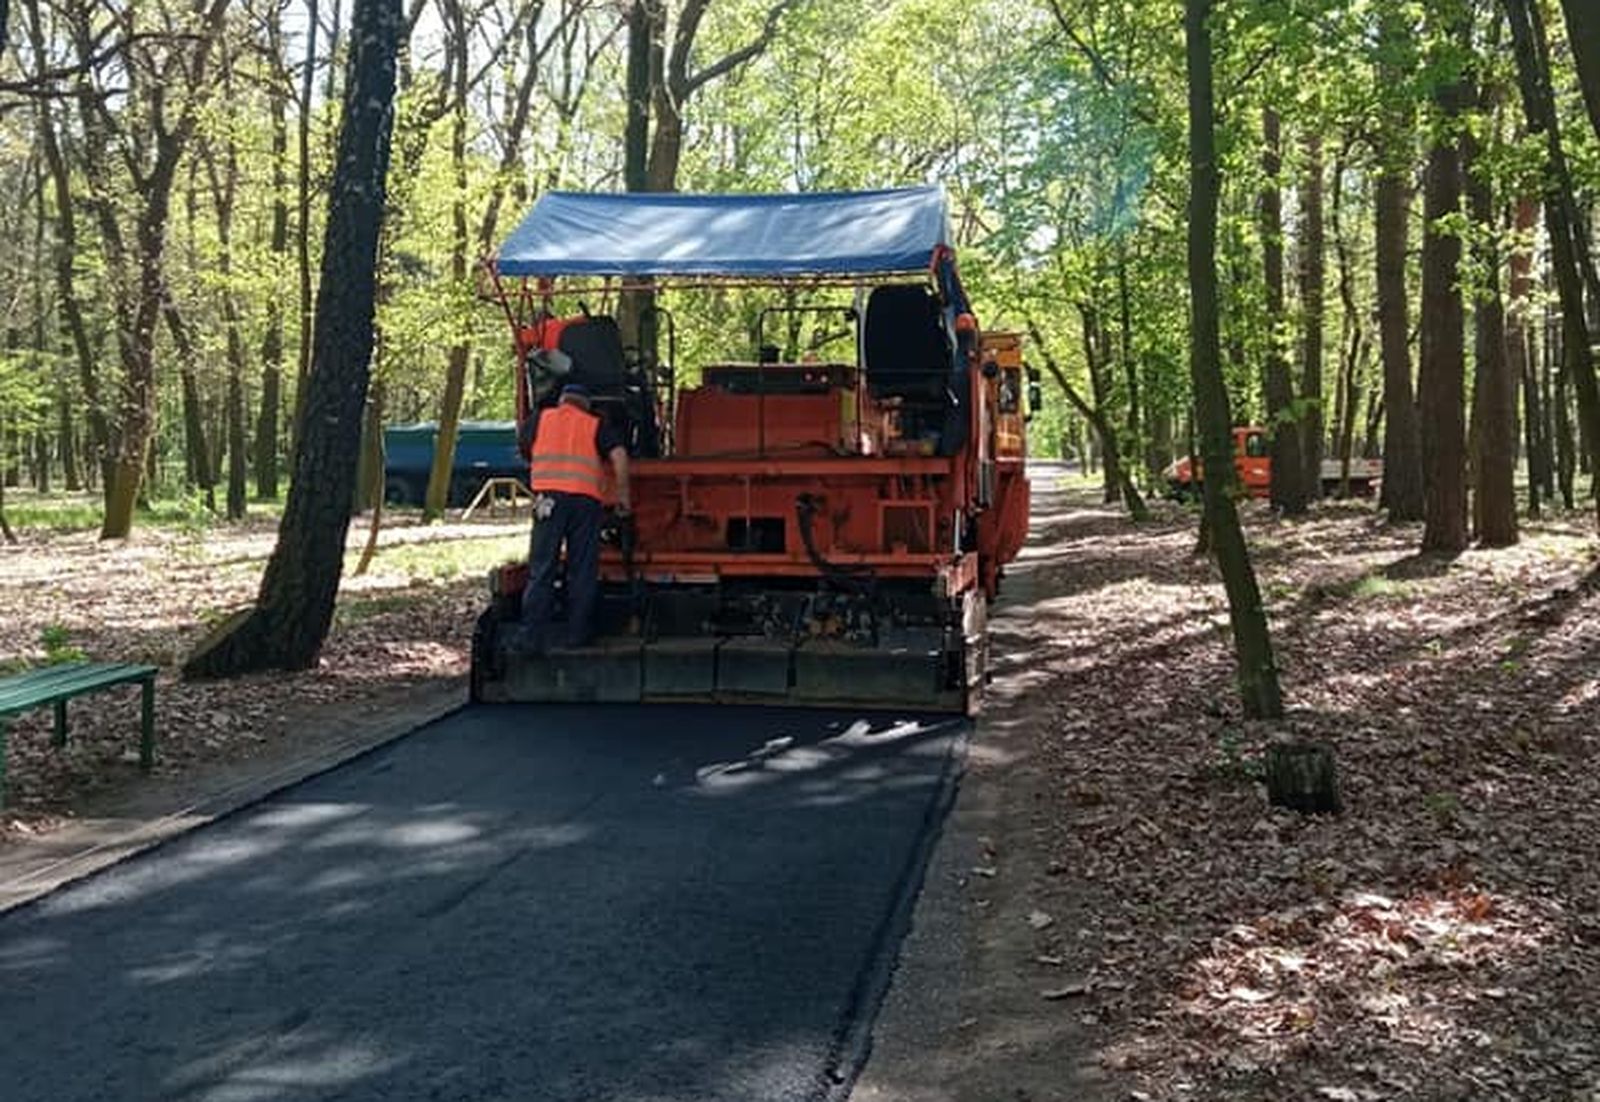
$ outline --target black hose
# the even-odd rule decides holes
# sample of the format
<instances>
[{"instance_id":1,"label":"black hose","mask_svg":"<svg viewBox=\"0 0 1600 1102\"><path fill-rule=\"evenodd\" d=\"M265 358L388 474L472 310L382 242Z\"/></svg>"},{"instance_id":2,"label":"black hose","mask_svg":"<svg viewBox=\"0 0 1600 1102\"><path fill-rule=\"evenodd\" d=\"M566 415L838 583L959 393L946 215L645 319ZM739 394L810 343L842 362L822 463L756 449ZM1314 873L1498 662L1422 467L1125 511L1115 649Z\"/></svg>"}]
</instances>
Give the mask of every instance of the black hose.
<instances>
[{"instance_id":1,"label":"black hose","mask_svg":"<svg viewBox=\"0 0 1600 1102\"><path fill-rule=\"evenodd\" d=\"M800 535L809 560L825 580L843 592L865 595L872 593L875 580L872 566L865 564L839 564L831 562L822 555L816 545L813 524L814 518L821 505L821 500L810 494L801 494L796 499L796 513Z\"/></svg>"}]
</instances>

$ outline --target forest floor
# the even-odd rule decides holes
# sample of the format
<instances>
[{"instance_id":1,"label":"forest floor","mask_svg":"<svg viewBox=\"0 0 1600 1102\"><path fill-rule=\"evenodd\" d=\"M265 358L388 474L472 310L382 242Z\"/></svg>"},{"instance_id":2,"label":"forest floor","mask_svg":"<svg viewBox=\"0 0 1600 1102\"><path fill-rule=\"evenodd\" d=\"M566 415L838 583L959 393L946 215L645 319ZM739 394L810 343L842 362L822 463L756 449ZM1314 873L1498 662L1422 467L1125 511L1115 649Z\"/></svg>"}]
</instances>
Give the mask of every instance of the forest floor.
<instances>
[{"instance_id":1,"label":"forest floor","mask_svg":"<svg viewBox=\"0 0 1600 1102\"><path fill-rule=\"evenodd\" d=\"M276 532L276 516L255 517L241 526L149 523L124 542L101 544L93 530L23 529L19 545L0 545L0 673L70 658L150 663L162 667L157 683L158 775L179 779L200 767L247 759L265 746L314 726L334 736L345 723L394 701L396 695L466 676L471 631L485 601L487 569L526 553L527 517L422 526L415 512L386 515L378 551L366 576L350 577L367 535L366 517L353 523L333 629L318 668L304 672L260 674L223 682L184 682L176 670L212 624L253 599ZM0 835L37 835L93 809L98 799L137 784L138 690L132 688L82 696L70 704L72 739L63 751L51 746L49 709L13 720L10 737L7 807L0 815Z\"/></svg>"},{"instance_id":2,"label":"forest floor","mask_svg":"<svg viewBox=\"0 0 1600 1102\"><path fill-rule=\"evenodd\" d=\"M961 966L960 1030L924 1063L949 1098L1041 1102L1046 1099L1566 1099L1600 1097L1600 587L1594 540L1578 517L1526 524L1520 546L1441 559L1417 557L1418 529L1385 526L1366 504L1324 503L1308 518L1285 522L1254 503L1245 512L1292 714L1282 725L1246 724L1238 713L1224 597L1209 564L1193 557L1194 515L1165 502L1140 526L1101 506L1091 488L1041 472L1033 538L995 625L996 689L965 787L995 809L955 900L974 948ZM159 772L180 778L211 763L248 758L314 720L325 726L397 698L410 686L462 678L486 567L523 552L526 520L425 528L403 515L388 530L370 576L344 581L334 629L318 669L191 685L174 669L211 622L252 598L276 522L267 517L240 528L145 528L126 544L99 545L92 532L25 531L20 546L0 548L0 667L72 655L158 663ZM50 747L48 712L17 722L11 741L11 807L0 815L0 835L46 833L106 793L138 785L133 691L75 701L73 743L63 752ZM1312 820L1268 809L1259 777L1263 745L1285 731L1331 743L1338 755L1346 813ZM351 564L365 528L353 526Z\"/></svg>"},{"instance_id":3,"label":"forest floor","mask_svg":"<svg viewBox=\"0 0 1600 1102\"><path fill-rule=\"evenodd\" d=\"M1163 502L1153 522L1134 526L1082 485L1036 495L1035 531L1005 614L996 620L997 695L977 744L970 781L989 814L960 883L968 948L959 1058L928 1074L945 1089L905 1097L1044 1099L1600 1099L1600 583L1594 539L1579 519L1526 523L1520 546L1447 558L1418 557L1419 526L1386 527L1367 504L1323 503L1307 518L1284 522L1257 503L1245 506L1250 539L1270 615L1290 716L1281 724L1244 723L1237 701L1224 594L1209 563L1193 557L1194 514ZM1329 743L1338 755L1345 814L1317 819L1269 809L1260 777L1263 746L1286 733Z\"/></svg>"}]
</instances>

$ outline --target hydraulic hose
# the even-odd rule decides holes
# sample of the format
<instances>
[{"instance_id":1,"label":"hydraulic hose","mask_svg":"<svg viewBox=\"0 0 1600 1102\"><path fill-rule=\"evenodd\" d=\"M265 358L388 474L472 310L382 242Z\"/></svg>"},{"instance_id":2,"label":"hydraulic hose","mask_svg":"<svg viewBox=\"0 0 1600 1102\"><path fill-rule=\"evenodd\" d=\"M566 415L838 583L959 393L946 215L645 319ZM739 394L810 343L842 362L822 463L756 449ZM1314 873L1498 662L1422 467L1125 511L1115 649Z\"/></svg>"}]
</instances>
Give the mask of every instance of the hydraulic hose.
<instances>
[{"instance_id":1,"label":"hydraulic hose","mask_svg":"<svg viewBox=\"0 0 1600 1102\"><path fill-rule=\"evenodd\" d=\"M827 582L844 592L865 595L872 593L874 579L872 566L863 564L840 564L829 561L819 550L815 542L814 519L822 504L820 499L808 493L803 493L796 498L796 515L801 539L809 560Z\"/></svg>"}]
</instances>

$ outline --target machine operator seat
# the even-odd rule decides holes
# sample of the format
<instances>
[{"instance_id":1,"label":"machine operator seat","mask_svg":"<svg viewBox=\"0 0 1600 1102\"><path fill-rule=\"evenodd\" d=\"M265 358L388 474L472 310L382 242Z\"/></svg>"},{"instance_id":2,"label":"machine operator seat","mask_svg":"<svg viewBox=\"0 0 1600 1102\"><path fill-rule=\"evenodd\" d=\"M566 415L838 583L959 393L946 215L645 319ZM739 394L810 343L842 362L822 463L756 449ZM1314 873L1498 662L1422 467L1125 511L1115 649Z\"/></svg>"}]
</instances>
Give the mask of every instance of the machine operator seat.
<instances>
[{"instance_id":1,"label":"machine operator seat","mask_svg":"<svg viewBox=\"0 0 1600 1102\"><path fill-rule=\"evenodd\" d=\"M888 284L875 288L868 297L865 315L863 343L864 368L868 390L875 399L900 399L902 434L931 440L938 455L950 455L958 451L965 436L959 397L963 392L956 375L956 359L940 301L927 287L916 284Z\"/></svg>"},{"instance_id":2,"label":"machine operator seat","mask_svg":"<svg viewBox=\"0 0 1600 1102\"><path fill-rule=\"evenodd\" d=\"M596 412L607 420L628 444L628 450L633 456L654 457L660 455L660 437L652 388L638 374L629 370L620 330L615 319L606 315L586 315L568 320L561 326L556 342L558 350L570 357L571 369L566 381L584 386L590 393Z\"/></svg>"}]
</instances>

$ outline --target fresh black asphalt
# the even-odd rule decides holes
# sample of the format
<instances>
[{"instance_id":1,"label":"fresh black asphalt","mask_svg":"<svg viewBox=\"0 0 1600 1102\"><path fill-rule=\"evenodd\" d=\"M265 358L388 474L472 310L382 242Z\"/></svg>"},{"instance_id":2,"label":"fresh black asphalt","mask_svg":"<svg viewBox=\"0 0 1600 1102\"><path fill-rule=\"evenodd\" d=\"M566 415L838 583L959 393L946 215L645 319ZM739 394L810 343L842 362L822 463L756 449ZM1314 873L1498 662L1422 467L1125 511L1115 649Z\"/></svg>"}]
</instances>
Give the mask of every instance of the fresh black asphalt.
<instances>
[{"instance_id":1,"label":"fresh black asphalt","mask_svg":"<svg viewBox=\"0 0 1600 1102\"><path fill-rule=\"evenodd\" d=\"M0 1098L8 1102L363 1100L806 1100L846 1094L956 772L967 731L962 721L732 707L473 707L259 804L0 918Z\"/></svg>"}]
</instances>

